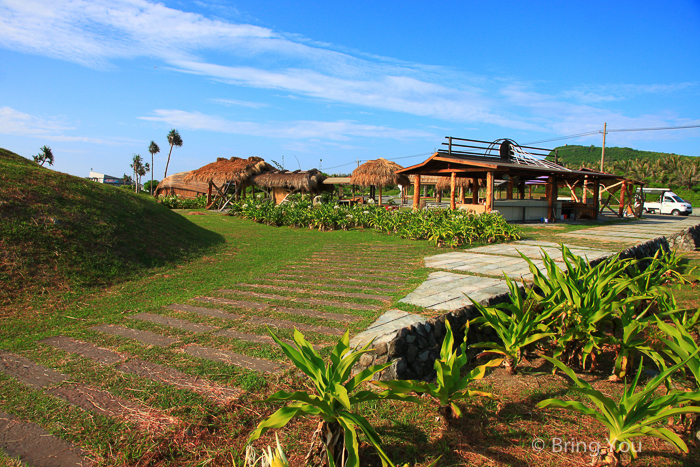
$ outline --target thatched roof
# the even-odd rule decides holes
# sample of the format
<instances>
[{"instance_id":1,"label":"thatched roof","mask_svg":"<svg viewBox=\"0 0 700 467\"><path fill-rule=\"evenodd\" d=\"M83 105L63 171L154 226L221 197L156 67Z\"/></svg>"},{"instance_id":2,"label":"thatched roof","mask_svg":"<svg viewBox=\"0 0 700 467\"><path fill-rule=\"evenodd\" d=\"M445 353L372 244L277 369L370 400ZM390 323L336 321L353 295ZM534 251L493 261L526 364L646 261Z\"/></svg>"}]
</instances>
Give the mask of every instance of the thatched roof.
<instances>
[{"instance_id":1,"label":"thatched roof","mask_svg":"<svg viewBox=\"0 0 700 467\"><path fill-rule=\"evenodd\" d=\"M393 162L380 158L380 159L369 161L363 164L353 171L351 178L351 184L362 186L383 186L396 185L400 184L406 187L411 183L406 175L396 174L396 171L404 168Z\"/></svg>"},{"instance_id":2,"label":"thatched roof","mask_svg":"<svg viewBox=\"0 0 700 467\"><path fill-rule=\"evenodd\" d=\"M250 157L247 159L232 157L230 159L218 158L216 162L211 163L191 172L184 181L191 181L195 180L207 183L211 181L218 185L228 182L232 182L239 184L247 181L253 176L264 172L273 170L273 167L266 163L262 158L256 157Z\"/></svg>"},{"instance_id":3,"label":"thatched roof","mask_svg":"<svg viewBox=\"0 0 700 467\"><path fill-rule=\"evenodd\" d=\"M159 182L156 189L155 194L157 196L163 192L172 189L190 190L195 192L204 193L208 192L208 183L201 182L194 180L187 182L185 180L191 171L183 172L172 174Z\"/></svg>"},{"instance_id":4,"label":"thatched roof","mask_svg":"<svg viewBox=\"0 0 700 467\"><path fill-rule=\"evenodd\" d=\"M436 190L450 190L451 186L451 177L438 177L438 180L436 184ZM456 177L455 184L456 182L456 188L464 187L463 188L468 190L471 186L471 178ZM480 181L481 186L483 182Z\"/></svg>"},{"instance_id":5,"label":"thatched roof","mask_svg":"<svg viewBox=\"0 0 700 467\"><path fill-rule=\"evenodd\" d=\"M263 173L253 176L250 181L255 186L266 188L282 188L293 191L313 192L316 193L321 191L323 182L326 177L316 169L312 169L308 171L281 171L277 170Z\"/></svg>"},{"instance_id":6,"label":"thatched roof","mask_svg":"<svg viewBox=\"0 0 700 467\"><path fill-rule=\"evenodd\" d=\"M435 185L444 177L440 176L430 175L421 175L421 185ZM410 174L412 175L408 175L411 184L412 186L415 182L415 175Z\"/></svg>"}]
</instances>

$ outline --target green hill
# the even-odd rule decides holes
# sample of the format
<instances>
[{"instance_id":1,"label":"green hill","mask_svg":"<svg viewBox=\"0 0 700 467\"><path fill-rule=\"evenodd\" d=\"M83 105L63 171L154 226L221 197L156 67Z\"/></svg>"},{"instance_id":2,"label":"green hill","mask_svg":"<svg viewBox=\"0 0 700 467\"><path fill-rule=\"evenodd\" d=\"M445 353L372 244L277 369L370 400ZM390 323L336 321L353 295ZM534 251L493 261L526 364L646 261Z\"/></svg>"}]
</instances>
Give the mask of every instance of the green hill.
<instances>
[{"instance_id":1,"label":"green hill","mask_svg":"<svg viewBox=\"0 0 700 467\"><path fill-rule=\"evenodd\" d=\"M200 228L182 216L155 202L152 198L47 169L10 151L0 149L0 307L19 300L30 294L61 294L120 280L151 267L182 259L224 240L219 235Z\"/></svg>"},{"instance_id":2,"label":"green hill","mask_svg":"<svg viewBox=\"0 0 700 467\"><path fill-rule=\"evenodd\" d=\"M592 146L566 145L555 148L558 152L558 156L559 162L564 164L569 167L578 167L583 164L590 168L599 168L601 159L602 147ZM606 147L605 154L605 160L606 164L616 161L639 159L643 158L652 160L657 159L662 159L673 154L660 152L644 151L623 147ZM554 156L554 152L552 152L549 157L553 160Z\"/></svg>"}]
</instances>

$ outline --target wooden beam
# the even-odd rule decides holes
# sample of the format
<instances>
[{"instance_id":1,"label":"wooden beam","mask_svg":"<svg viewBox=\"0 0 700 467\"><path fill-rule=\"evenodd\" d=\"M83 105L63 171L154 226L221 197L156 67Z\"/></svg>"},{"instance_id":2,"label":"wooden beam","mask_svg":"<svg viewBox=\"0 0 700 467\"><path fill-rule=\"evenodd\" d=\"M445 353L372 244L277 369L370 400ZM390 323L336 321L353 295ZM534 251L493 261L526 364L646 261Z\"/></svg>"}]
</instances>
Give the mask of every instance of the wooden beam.
<instances>
[{"instance_id":1,"label":"wooden beam","mask_svg":"<svg viewBox=\"0 0 700 467\"><path fill-rule=\"evenodd\" d=\"M479 202L479 188L478 179L474 178L471 179L472 195L472 204L478 204Z\"/></svg>"},{"instance_id":2,"label":"wooden beam","mask_svg":"<svg viewBox=\"0 0 700 467\"><path fill-rule=\"evenodd\" d=\"M487 185L486 189L485 212L490 213L493 208L494 184L494 175L492 171L487 172L486 185Z\"/></svg>"},{"instance_id":3,"label":"wooden beam","mask_svg":"<svg viewBox=\"0 0 700 467\"><path fill-rule=\"evenodd\" d=\"M211 206L212 190L212 186L213 182L211 181L210 180L208 185L207 200L207 206L206 204L207 209Z\"/></svg>"},{"instance_id":4,"label":"wooden beam","mask_svg":"<svg viewBox=\"0 0 700 467\"><path fill-rule=\"evenodd\" d=\"M625 181L623 181L622 184L621 191L619 208L618 215L622 219L623 215L625 205L626 191L627 187Z\"/></svg>"},{"instance_id":5,"label":"wooden beam","mask_svg":"<svg viewBox=\"0 0 700 467\"><path fill-rule=\"evenodd\" d=\"M506 199L511 200L513 199L513 181L510 177L507 183L506 194Z\"/></svg>"},{"instance_id":6,"label":"wooden beam","mask_svg":"<svg viewBox=\"0 0 700 467\"><path fill-rule=\"evenodd\" d=\"M382 185L378 186L379 192L379 206L382 206Z\"/></svg>"},{"instance_id":7,"label":"wooden beam","mask_svg":"<svg viewBox=\"0 0 700 467\"><path fill-rule=\"evenodd\" d=\"M451 176L450 185L450 209L454 211L456 208L455 192L456 186L456 174L452 172Z\"/></svg>"},{"instance_id":8,"label":"wooden beam","mask_svg":"<svg viewBox=\"0 0 700 467\"><path fill-rule=\"evenodd\" d=\"M519 197L521 200L525 199L525 183L521 181L518 185Z\"/></svg>"},{"instance_id":9,"label":"wooden beam","mask_svg":"<svg viewBox=\"0 0 700 467\"><path fill-rule=\"evenodd\" d=\"M593 194L595 202L595 220L597 220L599 216L600 202L600 182L598 178L594 179L594 185Z\"/></svg>"},{"instance_id":10,"label":"wooden beam","mask_svg":"<svg viewBox=\"0 0 700 467\"><path fill-rule=\"evenodd\" d=\"M414 184L413 205L413 209L417 211L420 207L420 195L421 177L418 173L414 177Z\"/></svg>"},{"instance_id":11,"label":"wooden beam","mask_svg":"<svg viewBox=\"0 0 700 467\"><path fill-rule=\"evenodd\" d=\"M583 189L582 198L582 202L585 204L587 204L588 187L588 176L585 176L583 183Z\"/></svg>"}]
</instances>

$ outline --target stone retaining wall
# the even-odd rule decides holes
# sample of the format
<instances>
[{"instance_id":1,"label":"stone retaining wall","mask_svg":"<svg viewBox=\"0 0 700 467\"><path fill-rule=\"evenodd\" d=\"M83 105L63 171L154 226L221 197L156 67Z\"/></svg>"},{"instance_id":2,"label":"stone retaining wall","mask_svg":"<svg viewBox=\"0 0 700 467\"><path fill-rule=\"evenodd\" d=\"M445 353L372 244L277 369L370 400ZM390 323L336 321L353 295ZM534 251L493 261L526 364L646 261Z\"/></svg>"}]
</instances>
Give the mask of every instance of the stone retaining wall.
<instances>
[{"instance_id":1,"label":"stone retaining wall","mask_svg":"<svg viewBox=\"0 0 700 467\"><path fill-rule=\"evenodd\" d=\"M372 365L391 362L391 366L376 376L382 380L405 379L430 381L435 377L434 362L439 356L445 333L445 321L448 320L454 333L456 342L462 342L464 338L464 327L467 321L479 316L474 305L469 306L398 330L395 337L387 342L377 345L375 351L364 355L354 369L355 373ZM638 258L653 257L656 252L661 249L669 251L673 248L681 250L694 250L700 246L700 224L668 237L658 237L620 252L620 258ZM498 338L494 330L489 327L471 326L468 333L468 342L472 344L482 342L497 342ZM481 302L486 306L491 306L508 300L508 294L500 294ZM607 258L601 258L591 263L596 264ZM479 351L473 350L472 356ZM642 263L642 267L648 266Z\"/></svg>"}]
</instances>

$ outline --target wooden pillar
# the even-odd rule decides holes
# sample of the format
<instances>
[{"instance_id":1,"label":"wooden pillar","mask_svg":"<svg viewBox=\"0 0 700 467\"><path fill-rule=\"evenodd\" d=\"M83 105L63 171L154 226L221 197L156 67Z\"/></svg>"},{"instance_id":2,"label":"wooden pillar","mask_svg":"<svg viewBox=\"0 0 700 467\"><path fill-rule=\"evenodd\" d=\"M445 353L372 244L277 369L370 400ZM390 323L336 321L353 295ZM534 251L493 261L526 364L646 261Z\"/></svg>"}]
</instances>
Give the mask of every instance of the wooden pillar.
<instances>
[{"instance_id":1,"label":"wooden pillar","mask_svg":"<svg viewBox=\"0 0 700 467\"><path fill-rule=\"evenodd\" d=\"M489 213L492 211L494 203L494 175L492 171L487 172L486 185L486 189L485 212Z\"/></svg>"},{"instance_id":2,"label":"wooden pillar","mask_svg":"<svg viewBox=\"0 0 700 467\"><path fill-rule=\"evenodd\" d=\"M588 176L585 176L583 183L582 203L586 204L587 203L588 185Z\"/></svg>"},{"instance_id":3,"label":"wooden pillar","mask_svg":"<svg viewBox=\"0 0 700 467\"><path fill-rule=\"evenodd\" d=\"M378 202L379 206L382 206L382 185L378 186L379 192L379 200Z\"/></svg>"},{"instance_id":4,"label":"wooden pillar","mask_svg":"<svg viewBox=\"0 0 700 467\"><path fill-rule=\"evenodd\" d=\"M212 190L212 186L213 182L210 180L208 185L207 200L207 209L211 204Z\"/></svg>"},{"instance_id":5,"label":"wooden pillar","mask_svg":"<svg viewBox=\"0 0 700 467\"><path fill-rule=\"evenodd\" d=\"M436 201L437 203L441 203L442 199L442 190L437 190L437 184L436 186Z\"/></svg>"},{"instance_id":6,"label":"wooden pillar","mask_svg":"<svg viewBox=\"0 0 700 467\"><path fill-rule=\"evenodd\" d=\"M472 195L472 204L478 204L479 202L479 188L478 179L474 178L471 179Z\"/></svg>"},{"instance_id":7,"label":"wooden pillar","mask_svg":"<svg viewBox=\"0 0 700 467\"><path fill-rule=\"evenodd\" d=\"M625 205L626 193L627 188L626 181L623 181L621 186L620 197L620 203L619 207L618 216L622 218L623 216L624 209Z\"/></svg>"},{"instance_id":8,"label":"wooden pillar","mask_svg":"<svg viewBox=\"0 0 700 467\"><path fill-rule=\"evenodd\" d=\"M594 184L593 195L595 202L595 214L594 219L598 220L600 205L600 182L598 178L594 179Z\"/></svg>"},{"instance_id":9,"label":"wooden pillar","mask_svg":"<svg viewBox=\"0 0 700 467\"><path fill-rule=\"evenodd\" d=\"M525 199L525 182L521 182L518 184L519 198L521 200Z\"/></svg>"},{"instance_id":10,"label":"wooden pillar","mask_svg":"<svg viewBox=\"0 0 700 467\"><path fill-rule=\"evenodd\" d=\"M450 209L455 211L456 207L455 191L456 189L456 173L452 171L451 175L450 186L451 191L450 198Z\"/></svg>"},{"instance_id":11,"label":"wooden pillar","mask_svg":"<svg viewBox=\"0 0 700 467\"><path fill-rule=\"evenodd\" d=\"M546 188L546 196L548 204L548 210L547 219L551 222L553 222L555 217L555 197L554 199L555 187L556 181L554 176L550 176L547 181Z\"/></svg>"},{"instance_id":12,"label":"wooden pillar","mask_svg":"<svg viewBox=\"0 0 700 467\"><path fill-rule=\"evenodd\" d=\"M423 197L427 197L428 195L428 188L427 184L425 185L423 185Z\"/></svg>"},{"instance_id":13,"label":"wooden pillar","mask_svg":"<svg viewBox=\"0 0 700 467\"><path fill-rule=\"evenodd\" d=\"M465 204L465 190L464 186L461 186L460 189L460 202L461 204Z\"/></svg>"},{"instance_id":14,"label":"wooden pillar","mask_svg":"<svg viewBox=\"0 0 700 467\"><path fill-rule=\"evenodd\" d=\"M507 184L506 199L511 200L513 199L513 181L510 177Z\"/></svg>"},{"instance_id":15,"label":"wooden pillar","mask_svg":"<svg viewBox=\"0 0 700 467\"><path fill-rule=\"evenodd\" d=\"M420 190L421 184L420 175L416 174L414 177L414 182L413 205L413 209L417 211L420 207Z\"/></svg>"}]
</instances>

